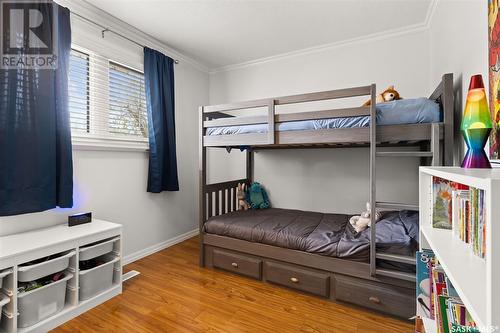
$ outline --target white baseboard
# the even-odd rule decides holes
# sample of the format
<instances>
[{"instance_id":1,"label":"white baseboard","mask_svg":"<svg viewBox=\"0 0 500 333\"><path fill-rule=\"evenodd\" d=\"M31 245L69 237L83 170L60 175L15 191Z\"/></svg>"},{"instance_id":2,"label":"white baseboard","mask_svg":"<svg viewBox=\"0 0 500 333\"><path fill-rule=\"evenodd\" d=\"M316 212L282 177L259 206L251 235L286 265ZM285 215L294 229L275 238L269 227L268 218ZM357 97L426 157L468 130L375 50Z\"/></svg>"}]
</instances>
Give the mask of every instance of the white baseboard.
<instances>
[{"instance_id":1,"label":"white baseboard","mask_svg":"<svg viewBox=\"0 0 500 333\"><path fill-rule=\"evenodd\" d=\"M199 230L195 229L182 234L160 243L156 244L144 249L125 256L123 257L122 264L124 266L135 261L167 248L188 239L193 237L199 234Z\"/></svg>"}]
</instances>

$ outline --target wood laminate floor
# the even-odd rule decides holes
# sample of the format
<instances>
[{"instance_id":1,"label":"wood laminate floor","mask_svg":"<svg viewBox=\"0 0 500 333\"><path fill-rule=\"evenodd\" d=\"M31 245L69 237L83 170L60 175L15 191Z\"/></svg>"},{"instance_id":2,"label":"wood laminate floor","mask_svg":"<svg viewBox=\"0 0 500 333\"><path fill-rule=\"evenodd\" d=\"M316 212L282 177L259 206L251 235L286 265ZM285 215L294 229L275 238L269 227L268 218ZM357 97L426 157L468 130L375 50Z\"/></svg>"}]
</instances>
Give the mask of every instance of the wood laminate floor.
<instances>
[{"instance_id":1,"label":"wood laminate floor","mask_svg":"<svg viewBox=\"0 0 500 333\"><path fill-rule=\"evenodd\" d=\"M399 320L352 306L339 304L225 272L198 267L198 242L196 237L188 240L126 266L125 271L133 269L140 271L140 275L124 283L124 290L123 294L87 312L54 330L58 333L95 332L269 332L275 333L286 332L392 333L413 332L410 322Z\"/></svg>"}]
</instances>

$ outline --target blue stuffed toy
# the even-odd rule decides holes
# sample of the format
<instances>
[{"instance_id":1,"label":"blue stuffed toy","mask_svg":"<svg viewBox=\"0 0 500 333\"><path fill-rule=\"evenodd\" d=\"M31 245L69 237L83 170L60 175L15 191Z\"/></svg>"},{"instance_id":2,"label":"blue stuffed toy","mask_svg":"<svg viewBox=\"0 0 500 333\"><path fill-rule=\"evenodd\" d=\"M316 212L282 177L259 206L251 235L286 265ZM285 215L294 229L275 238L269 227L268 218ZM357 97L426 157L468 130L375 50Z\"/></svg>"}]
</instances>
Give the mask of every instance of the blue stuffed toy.
<instances>
[{"instance_id":1,"label":"blue stuffed toy","mask_svg":"<svg viewBox=\"0 0 500 333\"><path fill-rule=\"evenodd\" d=\"M246 192L246 200L249 204L252 209L265 209L270 207L270 204L268 196L265 190L261 185L261 184L257 182L253 182Z\"/></svg>"}]
</instances>

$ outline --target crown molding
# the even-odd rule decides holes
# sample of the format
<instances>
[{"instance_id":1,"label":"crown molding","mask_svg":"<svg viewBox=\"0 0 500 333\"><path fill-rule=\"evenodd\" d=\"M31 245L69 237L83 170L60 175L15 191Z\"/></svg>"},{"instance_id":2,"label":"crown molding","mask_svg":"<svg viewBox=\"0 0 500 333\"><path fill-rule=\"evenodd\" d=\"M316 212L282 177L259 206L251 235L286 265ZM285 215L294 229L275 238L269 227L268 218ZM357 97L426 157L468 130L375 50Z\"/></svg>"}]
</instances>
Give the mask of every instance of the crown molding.
<instances>
[{"instance_id":1,"label":"crown molding","mask_svg":"<svg viewBox=\"0 0 500 333\"><path fill-rule=\"evenodd\" d=\"M426 15L425 20L421 23L416 24L349 39L284 53L252 60L240 63L214 68L211 68L204 64L184 54L172 47L147 34L84 0L79 1L65 0L56 0L56 2L83 16L87 17L105 26L108 26L117 32L125 35L149 47L157 49L182 62L187 63L201 71L210 74L240 69L280 60L304 55L317 53L336 48L378 40L382 40L407 34L422 32L430 29L435 11L439 0L431 0Z\"/></svg>"},{"instance_id":2,"label":"crown molding","mask_svg":"<svg viewBox=\"0 0 500 333\"><path fill-rule=\"evenodd\" d=\"M261 58L240 63L220 67L210 70L208 74L212 74L245 68L279 60L317 53L341 47L373 41L386 39L403 35L426 31L429 30L438 0L431 0L426 15L425 20L421 23L384 31L376 33L335 42L298 50Z\"/></svg>"},{"instance_id":3,"label":"crown molding","mask_svg":"<svg viewBox=\"0 0 500 333\"><path fill-rule=\"evenodd\" d=\"M121 20L86 1L56 0L57 3L68 8L72 11L100 24L108 27L115 31L141 43L142 44L165 53L174 58L182 63L186 63L205 73L209 73L210 69L209 67L190 57L185 55L177 50Z\"/></svg>"}]
</instances>

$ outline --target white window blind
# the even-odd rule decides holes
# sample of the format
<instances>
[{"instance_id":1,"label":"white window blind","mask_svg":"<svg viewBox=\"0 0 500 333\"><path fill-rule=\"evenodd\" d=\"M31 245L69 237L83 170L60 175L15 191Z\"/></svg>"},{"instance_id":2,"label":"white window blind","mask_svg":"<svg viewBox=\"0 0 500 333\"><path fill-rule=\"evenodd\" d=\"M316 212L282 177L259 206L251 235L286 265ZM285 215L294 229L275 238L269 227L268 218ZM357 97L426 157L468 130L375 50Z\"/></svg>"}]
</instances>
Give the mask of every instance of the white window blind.
<instances>
[{"instance_id":1,"label":"white window blind","mask_svg":"<svg viewBox=\"0 0 500 333\"><path fill-rule=\"evenodd\" d=\"M133 70L112 62L109 62L109 131L112 133L142 137L146 138L148 136L146 103L145 100L145 92L144 75L137 71Z\"/></svg>"},{"instance_id":2,"label":"white window blind","mask_svg":"<svg viewBox=\"0 0 500 333\"><path fill-rule=\"evenodd\" d=\"M68 88L69 92L70 121L72 133L90 133L90 114L89 85L89 56L85 53L74 50L72 50L70 55L69 78Z\"/></svg>"},{"instance_id":3,"label":"white window blind","mask_svg":"<svg viewBox=\"0 0 500 333\"><path fill-rule=\"evenodd\" d=\"M145 93L144 75L140 71L133 69L91 52L73 49L70 58L69 83L69 100L71 127L73 136L107 140L122 140L147 142L148 132Z\"/></svg>"}]
</instances>

